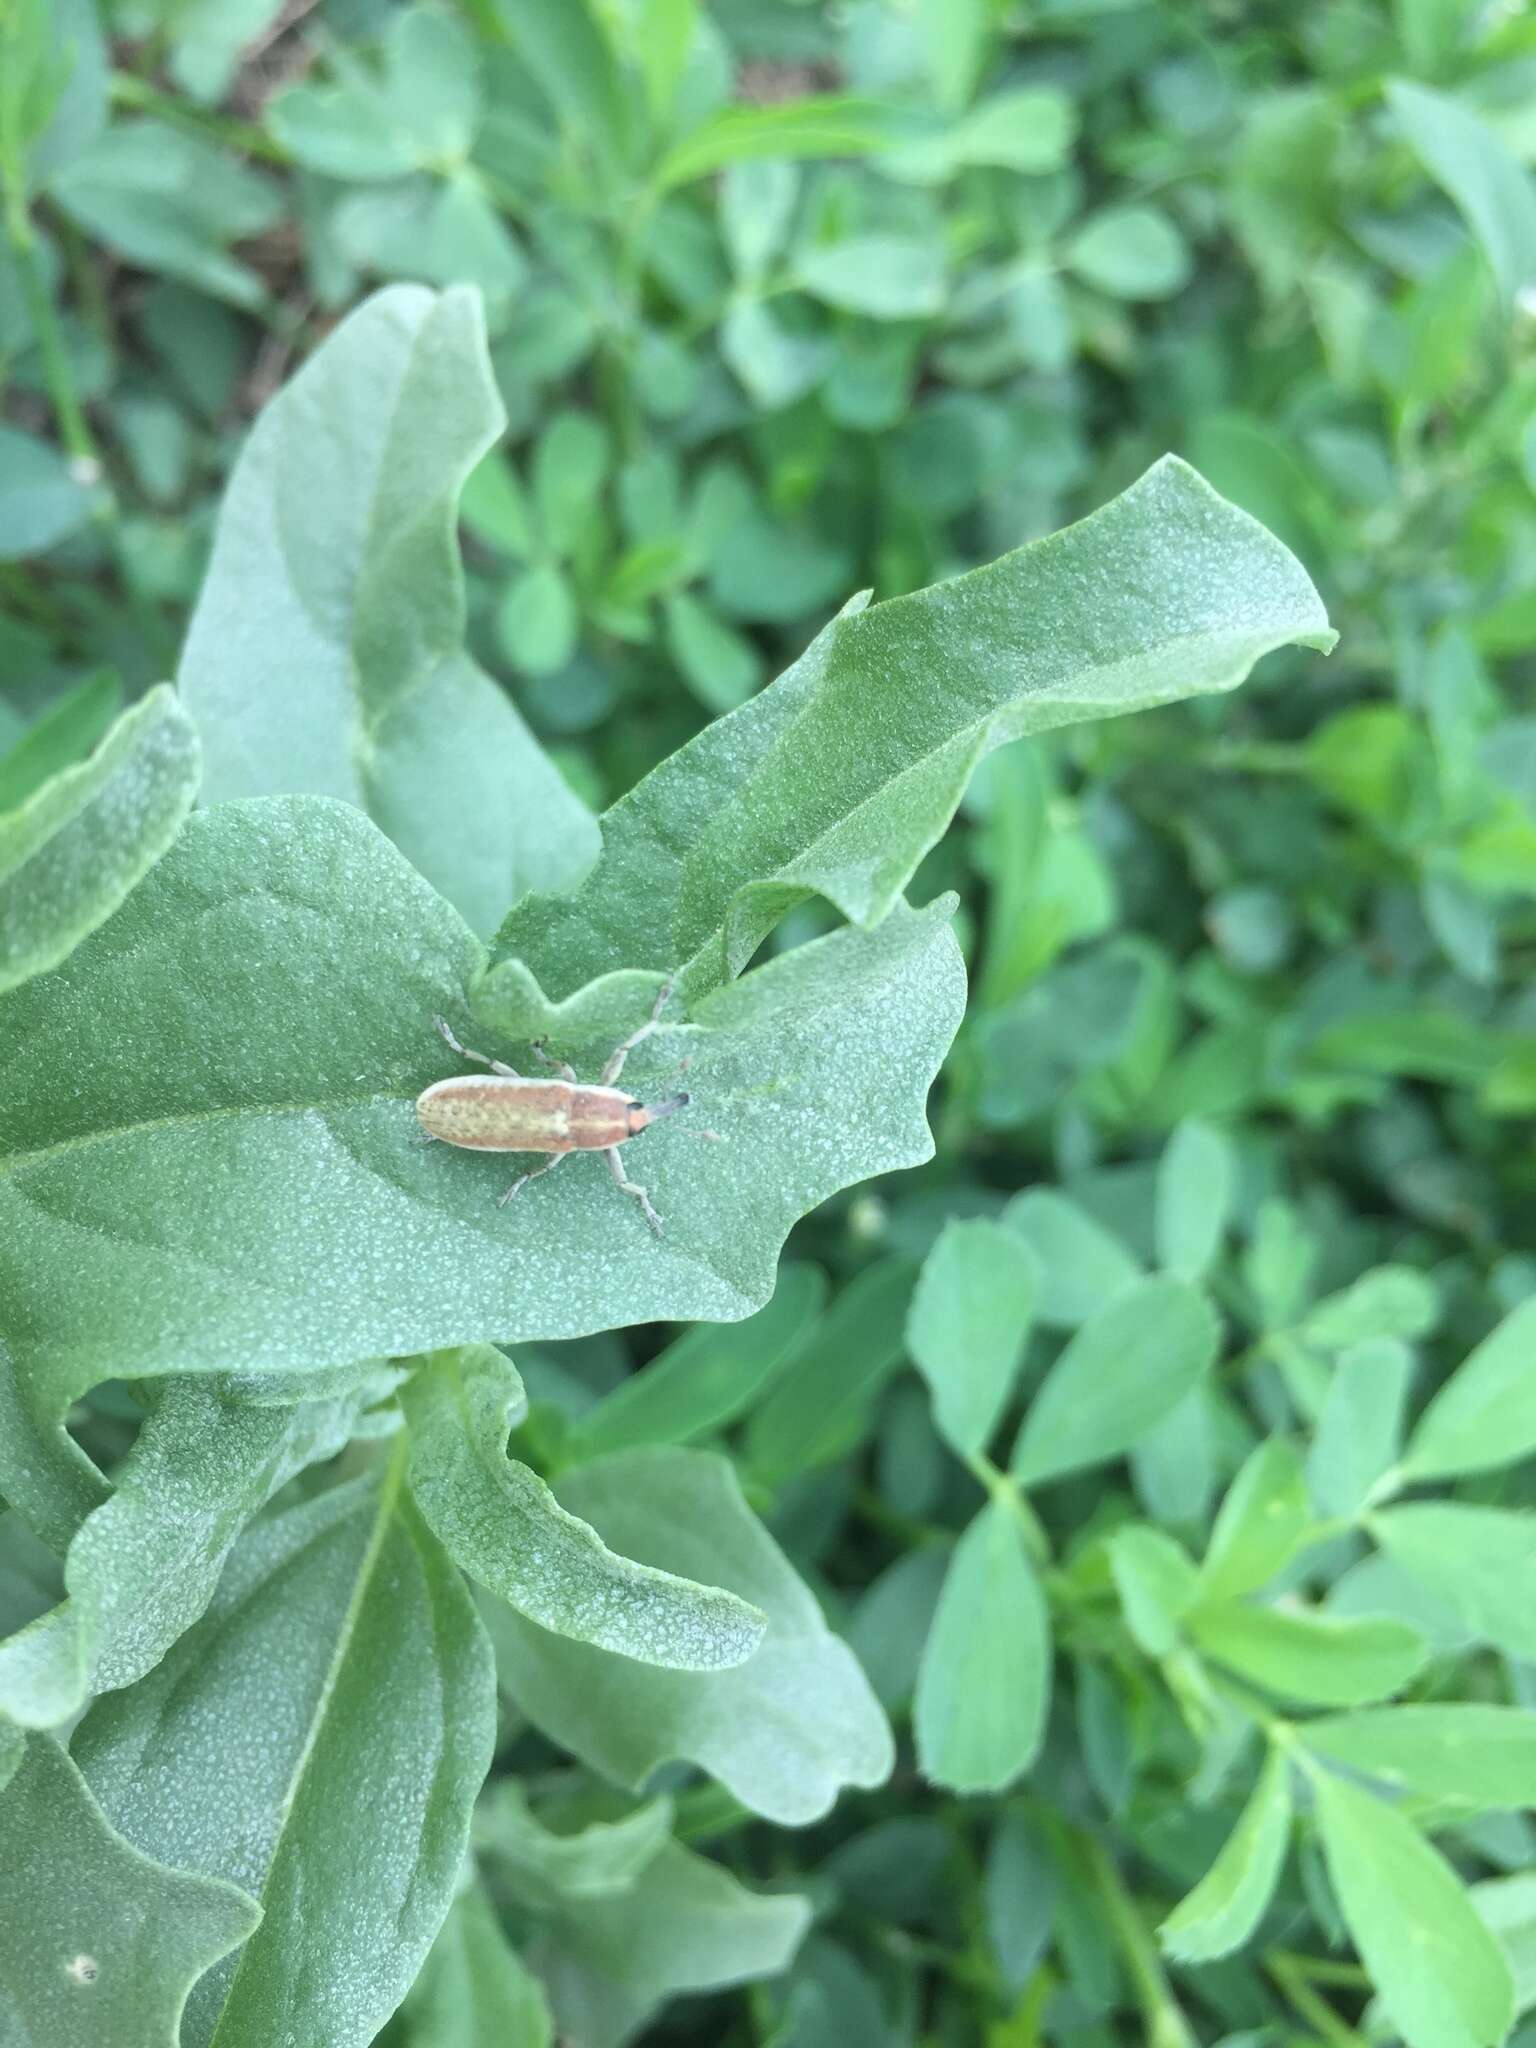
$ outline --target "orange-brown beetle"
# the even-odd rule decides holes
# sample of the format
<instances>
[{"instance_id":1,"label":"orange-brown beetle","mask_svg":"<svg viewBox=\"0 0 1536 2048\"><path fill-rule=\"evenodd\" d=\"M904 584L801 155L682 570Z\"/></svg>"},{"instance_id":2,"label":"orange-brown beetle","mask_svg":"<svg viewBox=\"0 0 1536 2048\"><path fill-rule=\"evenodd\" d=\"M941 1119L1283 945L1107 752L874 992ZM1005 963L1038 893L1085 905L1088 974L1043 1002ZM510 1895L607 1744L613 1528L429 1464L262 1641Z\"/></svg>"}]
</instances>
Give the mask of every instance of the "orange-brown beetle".
<instances>
[{"instance_id":1,"label":"orange-brown beetle","mask_svg":"<svg viewBox=\"0 0 1536 2048\"><path fill-rule=\"evenodd\" d=\"M416 1100L416 1114L428 1140L440 1140L466 1149L551 1153L548 1163L520 1175L498 1200L503 1206L531 1180L552 1171L573 1151L603 1151L618 1189L636 1199L652 1229L660 1236L663 1227L645 1188L628 1180L618 1148L650 1124L687 1106L691 1097L682 1092L648 1107L615 1086L629 1052L656 1029L672 988L669 982L660 989L650 1018L612 1051L597 1084L582 1084L569 1064L548 1057L540 1040L532 1046L535 1056L560 1077L547 1080L521 1076L511 1066L462 1045L444 1018L433 1020L444 1039L461 1057L482 1063L489 1071L485 1076L455 1076L429 1085Z\"/></svg>"}]
</instances>

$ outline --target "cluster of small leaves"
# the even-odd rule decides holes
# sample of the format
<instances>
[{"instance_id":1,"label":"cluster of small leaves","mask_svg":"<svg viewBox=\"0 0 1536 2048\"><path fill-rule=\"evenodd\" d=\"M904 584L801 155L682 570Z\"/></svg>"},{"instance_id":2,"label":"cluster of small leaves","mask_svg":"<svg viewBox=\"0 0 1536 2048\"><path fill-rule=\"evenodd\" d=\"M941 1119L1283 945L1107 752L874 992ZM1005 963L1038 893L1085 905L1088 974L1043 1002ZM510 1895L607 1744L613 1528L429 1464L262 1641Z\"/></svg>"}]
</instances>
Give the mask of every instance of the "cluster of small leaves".
<instances>
[{"instance_id":1,"label":"cluster of small leaves","mask_svg":"<svg viewBox=\"0 0 1536 2048\"><path fill-rule=\"evenodd\" d=\"M1162 4L723 0L0 0L0 2040L613 2047L647 2037L811 2048L834 2041L1493 2048L1536 2011L1536 1778L1532 1182L1536 774L1521 659L1536 627L1536 198L1530 25L1465 0L1356 0L1267 22ZM539 1039L590 1075L671 980L663 1026L625 1069L643 1096L680 1066L718 1144L664 1124L626 1153L666 1219L661 1242L588 1161L496 1207L514 1165L416 1143L411 1099L455 1067L430 1019L520 1064Z\"/></svg>"}]
</instances>

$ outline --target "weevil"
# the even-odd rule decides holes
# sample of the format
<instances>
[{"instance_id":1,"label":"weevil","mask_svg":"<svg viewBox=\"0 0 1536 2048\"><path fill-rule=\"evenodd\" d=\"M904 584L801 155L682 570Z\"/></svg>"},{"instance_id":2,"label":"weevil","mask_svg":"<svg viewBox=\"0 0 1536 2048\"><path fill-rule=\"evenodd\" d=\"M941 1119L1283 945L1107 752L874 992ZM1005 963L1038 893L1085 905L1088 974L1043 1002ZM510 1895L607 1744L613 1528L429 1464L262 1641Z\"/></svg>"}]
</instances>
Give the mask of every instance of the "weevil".
<instances>
[{"instance_id":1,"label":"weevil","mask_svg":"<svg viewBox=\"0 0 1536 2048\"><path fill-rule=\"evenodd\" d=\"M547 1055L542 1039L531 1046L536 1058L559 1078L547 1079L524 1076L508 1064L462 1045L444 1017L433 1022L453 1051L488 1068L486 1076L454 1076L429 1085L416 1100L416 1115L427 1138L472 1150L551 1153L548 1163L520 1174L498 1199L503 1207L530 1181L553 1171L574 1151L603 1151L618 1189L636 1200L656 1235L664 1229L644 1187L629 1180L618 1148L651 1124L688 1106L691 1096L681 1092L648 1107L616 1086L629 1053L657 1029L673 984L660 988L650 1018L611 1051L597 1083L581 1083L571 1065Z\"/></svg>"}]
</instances>

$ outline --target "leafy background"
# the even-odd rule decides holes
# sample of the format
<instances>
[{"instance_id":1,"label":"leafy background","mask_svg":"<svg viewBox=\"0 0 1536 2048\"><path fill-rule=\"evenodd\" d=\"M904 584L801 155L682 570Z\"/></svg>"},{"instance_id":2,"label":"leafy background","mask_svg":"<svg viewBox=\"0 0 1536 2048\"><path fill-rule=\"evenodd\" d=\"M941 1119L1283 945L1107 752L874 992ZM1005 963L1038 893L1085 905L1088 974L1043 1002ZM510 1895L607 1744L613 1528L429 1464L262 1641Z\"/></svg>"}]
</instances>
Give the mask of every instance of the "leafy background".
<instances>
[{"instance_id":1,"label":"leafy background","mask_svg":"<svg viewBox=\"0 0 1536 2048\"><path fill-rule=\"evenodd\" d=\"M484 0L400 6L365 0L8 0L0 10L0 1117L0 1495L0 2040L459 2042L661 2042L1464 2047L1536 2031L1536 1585L1533 1581L1536 754L1528 653L1536 630L1536 32L1523 10L1451 0L1272 8L975 0ZM677 967L685 985L636 1082L688 1057L726 1146L647 1139L664 1249L581 1162L494 1220L500 1167L411 1149L409 1097L452 1066L429 1029L600 1054ZM1073 601L1046 553L941 600L829 619L859 589L891 600L1043 536L1137 486ZM1293 646L1323 615L1248 528L1199 553L1209 501L1154 460L1173 450L1295 552L1342 637L1330 661ZM911 715L888 762L848 709L878 686ZM594 818L701 730L708 736L605 822L602 866ZM749 770L774 794L771 832L731 800ZM664 857L684 790L703 857ZM785 704L819 707L785 753Z\"/></svg>"}]
</instances>

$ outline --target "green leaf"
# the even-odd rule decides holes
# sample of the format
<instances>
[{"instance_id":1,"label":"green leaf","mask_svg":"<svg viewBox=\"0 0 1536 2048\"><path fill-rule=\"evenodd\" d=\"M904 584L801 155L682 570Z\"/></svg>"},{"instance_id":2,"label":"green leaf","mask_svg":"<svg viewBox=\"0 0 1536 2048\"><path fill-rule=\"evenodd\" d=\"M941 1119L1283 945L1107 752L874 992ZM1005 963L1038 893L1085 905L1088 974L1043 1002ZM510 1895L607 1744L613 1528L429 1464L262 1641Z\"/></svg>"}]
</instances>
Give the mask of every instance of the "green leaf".
<instances>
[{"instance_id":1,"label":"green leaf","mask_svg":"<svg viewBox=\"0 0 1536 2048\"><path fill-rule=\"evenodd\" d=\"M1194 1281L1202 1278L1218 1252L1229 1217L1234 1190L1235 1162L1230 1142L1210 1126L1193 1119L1180 1124L1166 1148L1159 1163L1154 1221L1158 1264L1179 1279Z\"/></svg>"},{"instance_id":2,"label":"green leaf","mask_svg":"<svg viewBox=\"0 0 1536 2048\"><path fill-rule=\"evenodd\" d=\"M67 460L49 443L9 426L0 425L0 561L14 561L42 553L88 524L99 495L92 485L73 473Z\"/></svg>"},{"instance_id":3,"label":"green leaf","mask_svg":"<svg viewBox=\"0 0 1536 2048\"><path fill-rule=\"evenodd\" d=\"M633 1886L615 1894L574 1900L547 1915L529 1943L529 1959L548 1983L560 2038L588 2048L621 2048L661 2004L681 1993L711 1990L780 1973L787 1967L810 1922L810 1904L798 1895L757 1895L728 1872L672 1841L656 1852Z\"/></svg>"},{"instance_id":4,"label":"green leaf","mask_svg":"<svg viewBox=\"0 0 1536 2048\"><path fill-rule=\"evenodd\" d=\"M906 1347L931 1389L935 1424L941 1436L963 1457L983 1451L1007 1404L1022 1359L1038 1290L1038 1269L1033 1256L1014 1231L999 1223L980 1218L948 1222L924 1263L908 1315Z\"/></svg>"},{"instance_id":5,"label":"green leaf","mask_svg":"<svg viewBox=\"0 0 1536 2048\"><path fill-rule=\"evenodd\" d=\"M1182 1964L1210 1962L1243 1945L1252 1935L1273 1896L1288 1845L1293 1810L1289 1760L1284 1750L1274 1746L1269 1752L1252 1793L1237 1824L1210 1870L1158 1928L1159 1938L1166 1951Z\"/></svg>"},{"instance_id":6,"label":"green leaf","mask_svg":"<svg viewBox=\"0 0 1536 2048\"><path fill-rule=\"evenodd\" d=\"M1037 177L1060 169L1068 162L1077 124L1073 102L1053 86L1033 86L990 96L944 128L920 135L888 152L880 167L885 175L927 185L945 183L967 166L994 166Z\"/></svg>"},{"instance_id":7,"label":"green leaf","mask_svg":"<svg viewBox=\"0 0 1536 2048\"><path fill-rule=\"evenodd\" d=\"M818 1268L802 1263L781 1266L772 1300L755 1314L734 1325L694 1324L639 1372L633 1374L572 1425L562 1455L571 1465L616 1451L649 1444L683 1444L721 1429L750 1406L806 1337L823 1304L827 1283Z\"/></svg>"},{"instance_id":8,"label":"green leaf","mask_svg":"<svg viewBox=\"0 0 1536 2048\"><path fill-rule=\"evenodd\" d=\"M746 283L755 283L764 277L787 237L801 185L801 175L793 163L782 159L746 160L727 168L719 182L719 225L736 276Z\"/></svg>"},{"instance_id":9,"label":"green leaf","mask_svg":"<svg viewBox=\"0 0 1536 2048\"><path fill-rule=\"evenodd\" d=\"M1302 1734L1309 1748L1348 1768L1381 1781L1388 1788L1455 1805L1500 1809L1536 1806L1536 1713L1520 1707L1452 1703L1387 1707L1307 1721Z\"/></svg>"},{"instance_id":10,"label":"green leaf","mask_svg":"<svg viewBox=\"0 0 1536 2048\"><path fill-rule=\"evenodd\" d=\"M669 593L664 602L666 641L669 651L698 700L711 713L719 715L734 709L751 697L762 677L762 660L752 643L686 590Z\"/></svg>"},{"instance_id":11,"label":"green leaf","mask_svg":"<svg viewBox=\"0 0 1536 2048\"><path fill-rule=\"evenodd\" d=\"M1289 640L1332 644L1319 601L1293 557L1172 457L1091 518L954 581L839 617L782 679L687 745L605 815L603 856L576 892L515 910L497 938L497 957L519 956L552 992L564 994L594 974L639 960L685 962L684 987L703 990L736 973L788 909L809 894L823 894L853 921L872 925L887 913L923 856L945 829L977 759L1019 734L1236 685L1262 653ZM964 649L964 687L955 680L956 651Z\"/></svg>"},{"instance_id":12,"label":"green leaf","mask_svg":"<svg viewBox=\"0 0 1536 2048\"><path fill-rule=\"evenodd\" d=\"M517 6L497 11L497 21L529 73L575 135L605 163L628 135L629 88L620 73L611 47L586 0L520 0Z\"/></svg>"},{"instance_id":13,"label":"green leaf","mask_svg":"<svg viewBox=\"0 0 1536 2048\"><path fill-rule=\"evenodd\" d=\"M1439 1313L1438 1295L1432 1281L1412 1268L1385 1264L1369 1271L1347 1288L1320 1301L1306 1314L1299 1331L1309 1345L1326 1350L1337 1350L1378 1337L1414 1338L1432 1330Z\"/></svg>"},{"instance_id":14,"label":"green leaf","mask_svg":"<svg viewBox=\"0 0 1536 2048\"><path fill-rule=\"evenodd\" d=\"M1432 1399L1412 1434L1403 1462L1403 1478L1414 1481L1488 1470L1521 1460L1536 1452L1536 1299L1527 1299L1509 1315L1474 1350Z\"/></svg>"},{"instance_id":15,"label":"green leaf","mask_svg":"<svg viewBox=\"0 0 1536 2048\"><path fill-rule=\"evenodd\" d=\"M889 1729L862 1673L846 1646L829 1633L815 1599L747 1507L729 1463L717 1457L674 1447L622 1452L565 1474L554 1487L562 1505L591 1525L619 1553L692 1579L702 1575L736 1593L768 1615L768 1631L753 1657L734 1670L699 1673L660 1670L548 1633L505 1607L487 1609L503 1685L534 1724L596 1770L638 1791L664 1762L687 1759L707 1771L752 1811L785 1825L804 1824L828 1812L841 1786L883 1783L894 1760Z\"/></svg>"},{"instance_id":16,"label":"green leaf","mask_svg":"<svg viewBox=\"0 0 1536 2048\"><path fill-rule=\"evenodd\" d=\"M42 714L0 758L0 813L18 806L57 773L79 762L103 737L122 707L122 688L113 670L100 670L87 678Z\"/></svg>"},{"instance_id":17,"label":"green leaf","mask_svg":"<svg viewBox=\"0 0 1536 2048\"><path fill-rule=\"evenodd\" d=\"M282 216L282 202L276 187L212 143L156 120L118 122L69 162L52 183L52 196L72 220L131 264L176 279L234 305L253 310L264 305L268 292L258 273L228 254L228 246L264 232Z\"/></svg>"},{"instance_id":18,"label":"green leaf","mask_svg":"<svg viewBox=\"0 0 1536 2048\"><path fill-rule=\"evenodd\" d=\"M1179 1622L1199 1598L1199 1574L1183 1547L1163 1530L1132 1523L1116 1531L1110 1543L1110 1565L1129 1629L1138 1644L1150 1657L1167 1657L1179 1645Z\"/></svg>"},{"instance_id":19,"label":"green leaf","mask_svg":"<svg viewBox=\"0 0 1536 2048\"><path fill-rule=\"evenodd\" d=\"M1536 281L1536 188L1528 171L1493 130L1477 114L1450 96L1406 80L1391 80L1385 87L1387 102L1414 154L1457 206L1486 255L1507 306L1513 306L1522 290Z\"/></svg>"},{"instance_id":20,"label":"green leaf","mask_svg":"<svg viewBox=\"0 0 1536 2048\"><path fill-rule=\"evenodd\" d=\"M0 1645L0 1710L26 1725L51 1726L79 1711L88 1694L127 1686L146 1674L205 1610L243 1526L294 1474L345 1449L364 1406L390 1390L393 1377L368 1360L350 1384L320 1398L267 1407L245 1400L240 1381L179 1379L165 1381L128 1454L114 1472L111 1492L75 1532L38 1517L39 1533L64 1550L67 1601ZM27 1508L27 1497L18 1489L17 1506Z\"/></svg>"},{"instance_id":21,"label":"green leaf","mask_svg":"<svg viewBox=\"0 0 1536 2048\"><path fill-rule=\"evenodd\" d=\"M1449 1865L1403 1816L1371 1794L1328 1774L1316 1775L1316 1810L1329 1872L1348 1930L1373 1980L1392 2023L1410 2048L1494 2048L1503 2041L1515 2014L1508 1962Z\"/></svg>"},{"instance_id":22,"label":"green leaf","mask_svg":"<svg viewBox=\"0 0 1536 2048\"><path fill-rule=\"evenodd\" d=\"M170 687L163 684L120 718L89 760L61 770L18 809L0 817L0 992L55 969L87 935L109 918L176 838L196 795L199 769L198 737Z\"/></svg>"},{"instance_id":23,"label":"green leaf","mask_svg":"<svg viewBox=\"0 0 1536 2048\"><path fill-rule=\"evenodd\" d=\"M1520 1659L1536 1659L1536 1515L1449 1502L1419 1502L1371 1515L1366 1527L1391 1559L1451 1609L1474 1635Z\"/></svg>"},{"instance_id":24,"label":"green leaf","mask_svg":"<svg viewBox=\"0 0 1536 2048\"><path fill-rule=\"evenodd\" d=\"M507 697L464 652L465 594L454 529L463 481L503 427L476 294L401 286L379 293L351 315L263 412L234 469L221 511L210 565L181 659L180 684L205 744L206 801L296 791L340 796L366 810L477 930L488 931L527 888L568 888L597 855L596 825L547 759Z\"/></svg>"},{"instance_id":25,"label":"green leaf","mask_svg":"<svg viewBox=\"0 0 1536 2048\"><path fill-rule=\"evenodd\" d=\"M660 189L676 187L730 165L750 160L832 156L853 157L878 153L901 135L900 121L887 102L846 97L802 96L773 105L724 107L673 145L654 174Z\"/></svg>"},{"instance_id":26,"label":"green leaf","mask_svg":"<svg viewBox=\"0 0 1536 2048\"><path fill-rule=\"evenodd\" d=\"M413 1103L423 1086L461 1068L431 1026L435 1013L465 1022L480 949L456 915L355 809L312 798L219 805L193 816L176 847L65 965L0 1002L0 1354L0 1465L36 1463L71 1400L103 1374L313 1371L318 1360L404 1354L497 1338L513 1344L658 1319L737 1319L766 1301L789 1225L840 1185L919 1161L932 1151L922 1104L962 1007L961 972L944 902L796 948L698 1006L689 1024L666 1025L630 1058L625 1084L661 1092L686 1051L694 1099L724 1142L699 1144L677 1118L644 1134L625 1156L649 1186L669 1234L658 1241L594 1156L580 1159L500 1208L509 1162L420 1141ZM653 1009L656 976L625 974L556 1009L504 973L497 980L508 1051L544 1034L586 1074ZM221 963L216 997L207 993L209 961Z\"/></svg>"},{"instance_id":27,"label":"green leaf","mask_svg":"<svg viewBox=\"0 0 1536 2048\"><path fill-rule=\"evenodd\" d=\"M526 1405L521 1381L510 1361L488 1344L436 1353L419 1365L400 1393L411 1436L409 1481L421 1513L455 1561L470 1575L545 1629L653 1665L684 1671L711 1671L741 1664L755 1651L765 1627L763 1615L733 1595L614 1556L590 1527L561 1508L551 1491L528 1467L505 1455L509 1423Z\"/></svg>"},{"instance_id":28,"label":"green leaf","mask_svg":"<svg viewBox=\"0 0 1536 2048\"><path fill-rule=\"evenodd\" d=\"M1280 1696L1321 1705L1350 1706L1366 1704L1397 1691L1407 1684L1424 1660L1427 1644L1417 1630L1392 1619L1342 1618L1303 1608L1269 1608L1236 1604L1195 1608L1184 1620L1189 1635L1205 1653L1243 1677Z\"/></svg>"},{"instance_id":29,"label":"green leaf","mask_svg":"<svg viewBox=\"0 0 1536 2048\"><path fill-rule=\"evenodd\" d=\"M1413 1360L1405 1345L1392 1338L1375 1338L1349 1347L1338 1359L1326 1393L1307 1459L1307 1480L1320 1511L1327 1516L1353 1516L1361 1509L1378 1483L1393 1467L1401 1447L1403 1416L1413 1368Z\"/></svg>"},{"instance_id":30,"label":"green leaf","mask_svg":"<svg viewBox=\"0 0 1536 2048\"><path fill-rule=\"evenodd\" d=\"M923 1654L913 1712L918 1761L928 1781L963 1793L998 1791L1015 1782L1032 1764L1041 1746L1051 1691L1052 1645L1046 1601L1017 1519L1004 1502L994 1500L973 1519L955 1547Z\"/></svg>"},{"instance_id":31,"label":"green leaf","mask_svg":"<svg viewBox=\"0 0 1536 2048\"><path fill-rule=\"evenodd\" d=\"M335 1489L256 1528L236 1550L208 1614L143 1681L94 1705L74 1738L80 1768L108 1816L144 1852L210 1877L235 1875L263 1904L265 1919L235 1961L207 1977L192 1996L183 2048L265 2048L284 2038L363 2048L401 2000L447 1914L467 1840L471 1805L490 1762L495 1727L491 1654L461 1579L411 1506L402 1484L403 1443L391 1456L381 1480Z\"/></svg>"},{"instance_id":32,"label":"green leaf","mask_svg":"<svg viewBox=\"0 0 1536 2048\"><path fill-rule=\"evenodd\" d=\"M7 2041L32 2048L92 2048L107 2041L137 2048L179 2048L181 2015L190 1989L208 1968L249 1936L262 1917L255 1900L231 1883L166 1866L138 1850L110 1825L64 1750L49 1737L34 1734L0 1798L0 2010Z\"/></svg>"},{"instance_id":33,"label":"green leaf","mask_svg":"<svg viewBox=\"0 0 1536 2048\"><path fill-rule=\"evenodd\" d=\"M553 2023L542 1986L510 1945L482 1884L474 1882L458 1897L401 2009L415 2048L525 2048L553 2048Z\"/></svg>"},{"instance_id":34,"label":"green leaf","mask_svg":"<svg viewBox=\"0 0 1536 2048\"><path fill-rule=\"evenodd\" d=\"M1030 1188L1014 1198L1004 1212L1004 1220L1034 1251L1041 1281L1037 1313L1043 1323L1075 1329L1090 1319L1107 1301L1142 1277L1134 1256L1078 1204L1051 1188Z\"/></svg>"},{"instance_id":35,"label":"green leaf","mask_svg":"<svg viewBox=\"0 0 1536 2048\"><path fill-rule=\"evenodd\" d=\"M1202 1601L1213 1603L1233 1600L1265 1586L1305 1542L1314 1521L1299 1454L1291 1444L1279 1437L1266 1440L1250 1454L1230 1487L1216 1519L1200 1575Z\"/></svg>"},{"instance_id":36,"label":"green leaf","mask_svg":"<svg viewBox=\"0 0 1536 2048\"><path fill-rule=\"evenodd\" d=\"M890 1257L867 1268L842 1289L828 1312L810 1329L777 1375L776 1383L751 1418L746 1439L746 1458L755 1476L776 1485L798 1473L846 1456L868 1425L876 1396L896 1371L904 1354L904 1335L915 1275L909 1261Z\"/></svg>"},{"instance_id":37,"label":"green leaf","mask_svg":"<svg viewBox=\"0 0 1536 2048\"><path fill-rule=\"evenodd\" d=\"M1219 1335L1216 1319L1204 1297L1180 1281L1156 1276L1122 1290L1072 1337L1031 1401L1013 1453L1011 1468L1020 1484L1029 1486L1118 1457L1170 1412L1199 1381L1215 1360Z\"/></svg>"},{"instance_id":38,"label":"green leaf","mask_svg":"<svg viewBox=\"0 0 1536 2048\"><path fill-rule=\"evenodd\" d=\"M1183 236L1165 213L1148 206L1125 205L1106 208L1093 215L1066 246L1066 261L1080 278L1115 297L1136 301L1164 299L1178 292L1189 279L1193 264Z\"/></svg>"},{"instance_id":39,"label":"green leaf","mask_svg":"<svg viewBox=\"0 0 1536 2048\"><path fill-rule=\"evenodd\" d=\"M796 258L793 275L799 289L838 309L879 319L920 319L935 316L943 309L946 290L942 250L934 243L897 235L873 233L803 249Z\"/></svg>"},{"instance_id":40,"label":"green leaf","mask_svg":"<svg viewBox=\"0 0 1536 2048\"><path fill-rule=\"evenodd\" d=\"M568 665L577 649L580 622L575 596L560 568L549 563L532 566L509 584L497 614L497 637L507 657L530 675L553 674Z\"/></svg>"},{"instance_id":41,"label":"green leaf","mask_svg":"<svg viewBox=\"0 0 1536 2048\"><path fill-rule=\"evenodd\" d=\"M302 82L270 98L262 115L268 132L296 162L321 175L350 183L401 177L416 167L418 160L409 137L400 131L385 96L372 82L360 76L329 87Z\"/></svg>"},{"instance_id":42,"label":"green leaf","mask_svg":"<svg viewBox=\"0 0 1536 2048\"><path fill-rule=\"evenodd\" d=\"M533 460L533 494L545 542L559 556L577 553L595 516L612 459L609 438L601 424L588 414L568 410L557 415L540 436Z\"/></svg>"},{"instance_id":43,"label":"green leaf","mask_svg":"<svg viewBox=\"0 0 1536 2048\"><path fill-rule=\"evenodd\" d=\"M44 127L27 145L25 167L28 180L41 189L95 141L107 122L111 66L101 22L93 0L43 0L37 11L48 34L51 60L61 64L58 91Z\"/></svg>"},{"instance_id":44,"label":"green leaf","mask_svg":"<svg viewBox=\"0 0 1536 2048\"><path fill-rule=\"evenodd\" d=\"M628 1890L672 1834L673 1802L662 1794L612 1821L594 1820L558 1830L548 1823L548 1806L535 1816L519 1780L504 1777L478 1811L473 1835L478 1849L506 1866L518 1892L537 1907L559 1899L591 1898Z\"/></svg>"}]
</instances>

